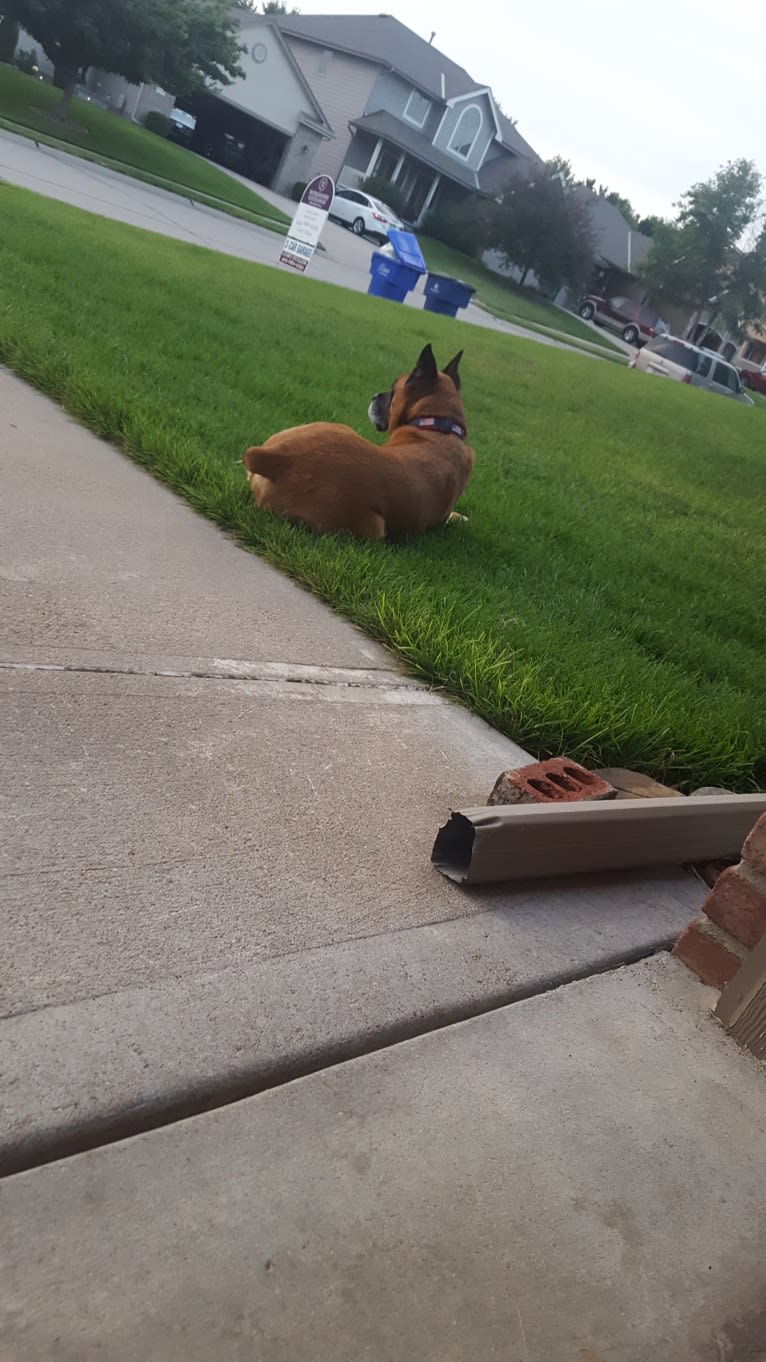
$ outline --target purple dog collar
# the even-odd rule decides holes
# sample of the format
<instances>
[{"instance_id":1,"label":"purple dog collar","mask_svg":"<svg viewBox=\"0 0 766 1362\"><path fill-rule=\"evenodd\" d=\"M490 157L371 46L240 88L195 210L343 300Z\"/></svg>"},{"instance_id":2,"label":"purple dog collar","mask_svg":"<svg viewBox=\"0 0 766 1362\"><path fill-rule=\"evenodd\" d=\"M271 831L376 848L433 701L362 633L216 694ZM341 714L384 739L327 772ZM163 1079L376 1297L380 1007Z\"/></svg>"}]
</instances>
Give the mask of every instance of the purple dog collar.
<instances>
[{"instance_id":1,"label":"purple dog collar","mask_svg":"<svg viewBox=\"0 0 766 1362\"><path fill-rule=\"evenodd\" d=\"M465 440L467 432L465 427L446 418L425 416L412 419L407 424L417 428L434 430L440 433L454 435Z\"/></svg>"}]
</instances>

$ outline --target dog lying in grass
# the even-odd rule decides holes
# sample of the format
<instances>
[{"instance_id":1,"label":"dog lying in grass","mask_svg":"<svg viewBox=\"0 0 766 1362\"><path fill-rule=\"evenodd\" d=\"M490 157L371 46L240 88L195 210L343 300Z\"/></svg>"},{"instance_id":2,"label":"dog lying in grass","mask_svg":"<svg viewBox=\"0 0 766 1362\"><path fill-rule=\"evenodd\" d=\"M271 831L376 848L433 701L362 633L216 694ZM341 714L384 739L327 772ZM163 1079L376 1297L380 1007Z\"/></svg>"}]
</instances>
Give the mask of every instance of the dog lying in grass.
<instances>
[{"instance_id":1,"label":"dog lying in grass","mask_svg":"<svg viewBox=\"0 0 766 1362\"><path fill-rule=\"evenodd\" d=\"M360 539L379 540L389 532L417 534L459 517L452 511L471 475L476 455L466 443L467 435L458 368L462 351L440 372L430 345L425 345L412 372L397 377L390 391L374 395L367 414L379 431L388 430L388 440L380 446L366 440L346 425L319 422L284 430L246 451L243 461L254 500L261 507L307 525L319 532L345 531Z\"/></svg>"}]
</instances>

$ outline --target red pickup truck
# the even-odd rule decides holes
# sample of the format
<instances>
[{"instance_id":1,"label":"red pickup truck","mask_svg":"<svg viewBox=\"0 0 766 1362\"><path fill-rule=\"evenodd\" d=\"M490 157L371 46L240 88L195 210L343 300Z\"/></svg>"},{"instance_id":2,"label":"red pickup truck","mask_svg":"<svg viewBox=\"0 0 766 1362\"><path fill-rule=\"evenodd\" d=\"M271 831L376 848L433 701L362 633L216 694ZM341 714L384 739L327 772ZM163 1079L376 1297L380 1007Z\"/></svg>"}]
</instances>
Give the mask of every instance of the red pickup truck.
<instances>
[{"instance_id":1,"label":"red pickup truck","mask_svg":"<svg viewBox=\"0 0 766 1362\"><path fill-rule=\"evenodd\" d=\"M743 384L752 390L760 393L766 395L766 368L758 371L743 369L739 370Z\"/></svg>"}]
</instances>

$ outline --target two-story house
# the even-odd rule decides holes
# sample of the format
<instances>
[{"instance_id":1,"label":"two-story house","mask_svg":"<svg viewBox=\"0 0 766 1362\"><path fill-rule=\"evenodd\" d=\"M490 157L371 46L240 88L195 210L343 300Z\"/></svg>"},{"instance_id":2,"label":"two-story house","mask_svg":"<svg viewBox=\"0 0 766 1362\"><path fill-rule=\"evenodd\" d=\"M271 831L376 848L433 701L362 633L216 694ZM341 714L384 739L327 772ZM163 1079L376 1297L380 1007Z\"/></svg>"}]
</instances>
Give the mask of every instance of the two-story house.
<instances>
[{"instance_id":1,"label":"two-story house","mask_svg":"<svg viewBox=\"0 0 766 1362\"><path fill-rule=\"evenodd\" d=\"M183 103L197 117L196 148L285 194L294 183L324 172L346 187L373 173L393 181L405 193L407 220L418 223L428 211L472 193L497 194L522 159L539 159L498 107L490 89L472 79L467 72L392 16L265 16L237 10L244 51L241 62L246 74L229 86Z\"/></svg>"}]
</instances>

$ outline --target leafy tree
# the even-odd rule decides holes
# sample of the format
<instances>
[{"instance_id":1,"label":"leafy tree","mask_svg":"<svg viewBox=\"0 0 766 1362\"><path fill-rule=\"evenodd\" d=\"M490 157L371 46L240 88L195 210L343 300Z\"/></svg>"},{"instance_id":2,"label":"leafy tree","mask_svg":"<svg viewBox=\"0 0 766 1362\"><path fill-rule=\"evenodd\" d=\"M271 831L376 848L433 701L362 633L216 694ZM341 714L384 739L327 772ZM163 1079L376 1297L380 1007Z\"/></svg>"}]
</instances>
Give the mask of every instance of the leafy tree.
<instances>
[{"instance_id":1,"label":"leafy tree","mask_svg":"<svg viewBox=\"0 0 766 1362\"><path fill-rule=\"evenodd\" d=\"M720 301L730 317L736 312L740 319L735 325L737 330L757 312L755 297L760 285L764 244L763 228L759 228L761 179L752 161L741 159L726 164L709 180L697 183L683 194L677 206L679 211L675 222L660 222L655 227L650 254L642 272L647 287L670 300L688 306L696 313ZM749 248L743 248L741 242L749 228L755 243Z\"/></svg>"},{"instance_id":2,"label":"leafy tree","mask_svg":"<svg viewBox=\"0 0 766 1362\"><path fill-rule=\"evenodd\" d=\"M551 175L560 175L565 185L570 186L575 183L575 179L573 169L570 161L557 153L548 160L547 164L550 170Z\"/></svg>"},{"instance_id":3,"label":"leafy tree","mask_svg":"<svg viewBox=\"0 0 766 1362\"><path fill-rule=\"evenodd\" d=\"M12 19L3 17L0 9L0 62L10 63L12 61L19 35L19 24Z\"/></svg>"},{"instance_id":4,"label":"leafy tree","mask_svg":"<svg viewBox=\"0 0 766 1362\"><path fill-rule=\"evenodd\" d=\"M188 93L208 82L227 85L240 71L237 63L240 50L236 22L230 15L227 0L0 0L0 18L21 25L40 45L54 65L54 82L64 93L58 116L65 117L77 81L91 65L123 76L132 82L152 81L177 94Z\"/></svg>"},{"instance_id":5,"label":"leafy tree","mask_svg":"<svg viewBox=\"0 0 766 1362\"><path fill-rule=\"evenodd\" d=\"M583 283L592 269L594 246L589 212L583 197L563 187L556 171L552 176L550 165L526 166L514 176L489 215L486 231L487 245L497 250L508 264L522 268L521 285L532 270L546 288L565 282L575 286Z\"/></svg>"},{"instance_id":6,"label":"leafy tree","mask_svg":"<svg viewBox=\"0 0 766 1362\"><path fill-rule=\"evenodd\" d=\"M766 221L764 221L748 250L737 251L720 294L711 301L718 315L732 332L741 333L750 326L755 326L762 334L766 332Z\"/></svg>"},{"instance_id":7,"label":"leafy tree","mask_svg":"<svg viewBox=\"0 0 766 1362\"><path fill-rule=\"evenodd\" d=\"M284 0L264 0L261 9L264 15L276 15L299 14L300 10L296 8L288 8ZM234 7L243 10L248 10L253 13L257 13L259 8L256 0L234 0Z\"/></svg>"},{"instance_id":8,"label":"leafy tree","mask_svg":"<svg viewBox=\"0 0 766 1362\"><path fill-rule=\"evenodd\" d=\"M660 216L654 215L649 215L639 220L637 230L647 237L653 237L657 228L664 220Z\"/></svg>"}]
</instances>

